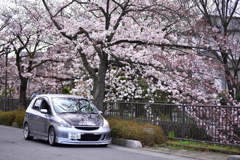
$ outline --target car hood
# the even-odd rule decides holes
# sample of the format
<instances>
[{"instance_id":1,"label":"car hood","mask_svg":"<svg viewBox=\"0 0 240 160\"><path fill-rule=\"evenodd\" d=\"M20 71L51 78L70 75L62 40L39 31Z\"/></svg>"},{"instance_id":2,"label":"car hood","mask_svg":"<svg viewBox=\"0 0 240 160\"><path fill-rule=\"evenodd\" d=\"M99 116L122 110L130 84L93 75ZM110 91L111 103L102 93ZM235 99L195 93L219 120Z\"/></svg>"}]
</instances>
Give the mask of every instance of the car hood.
<instances>
[{"instance_id":1,"label":"car hood","mask_svg":"<svg viewBox=\"0 0 240 160\"><path fill-rule=\"evenodd\" d=\"M76 127L79 126L95 126L97 127L102 125L103 121L103 117L99 114L86 114L70 113L63 113L65 114L61 114L58 116L70 124Z\"/></svg>"}]
</instances>

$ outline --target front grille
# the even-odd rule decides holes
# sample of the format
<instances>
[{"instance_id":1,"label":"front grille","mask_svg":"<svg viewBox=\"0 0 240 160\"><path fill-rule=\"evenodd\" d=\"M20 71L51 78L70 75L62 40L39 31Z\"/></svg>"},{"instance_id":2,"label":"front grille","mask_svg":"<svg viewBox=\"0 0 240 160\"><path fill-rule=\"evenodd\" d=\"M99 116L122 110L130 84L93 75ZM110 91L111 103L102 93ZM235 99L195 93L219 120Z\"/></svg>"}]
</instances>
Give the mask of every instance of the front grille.
<instances>
[{"instance_id":1,"label":"front grille","mask_svg":"<svg viewBox=\"0 0 240 160\"><path fill-rule=\"evenodd\" d=\"M76 129L85 130L89 130L87 131L92 130L96 130L100 128L98 127L75 127Z\"/></svg>"},{"instance_id":2,"label":"front grille","mask_svg":"<svg viewBox=\"0 0 240 160\"><path fill-rule=\"evenodd\" d=\"M80 141L99 141L102 135L86 134L82 135L81 134L81 139L77 139Z\"/></svg>"}]
</instances>

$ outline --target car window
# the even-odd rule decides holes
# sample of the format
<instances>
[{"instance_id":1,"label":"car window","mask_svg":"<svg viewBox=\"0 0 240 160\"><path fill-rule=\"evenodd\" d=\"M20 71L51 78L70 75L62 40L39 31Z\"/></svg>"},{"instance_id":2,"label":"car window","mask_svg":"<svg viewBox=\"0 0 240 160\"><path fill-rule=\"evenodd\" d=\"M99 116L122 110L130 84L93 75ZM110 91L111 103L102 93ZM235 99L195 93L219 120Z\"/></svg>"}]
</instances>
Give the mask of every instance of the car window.
<instances>
[{"instance_id":1,"label":"car window","mask_svg":"<svg viewBox=\"0 0 240 160\"><path fill-rule=\"evenodd\" d=\"M85 99L66 98L65 98L53 98L53 102L54 108L57 113L70 113L68 112L75 113L98 113L98 111L97 109L92 103Z\"/></svg>"},{"instance_id":2,"label":"car window","mask_svg":"<svg viewBox=\"0 0 240 160\"><path fill-rule=\"evenodd\" d=\"M50 113L51 115L51 109L47 101L46 100L42 100L42 105L41 103L40 109L47 109L49 115Z\"/></svg>"},{"instance_id":3,"label":"car window","mask_svg":"<svg viewBox=\"0 0 240 160\"><path fill-rule=\"evenodd\" d=\"M37 99L34 104L33 107L33 109L40 110L40 108L42 101L41 99Z\"/></svg>"}]
</instances>

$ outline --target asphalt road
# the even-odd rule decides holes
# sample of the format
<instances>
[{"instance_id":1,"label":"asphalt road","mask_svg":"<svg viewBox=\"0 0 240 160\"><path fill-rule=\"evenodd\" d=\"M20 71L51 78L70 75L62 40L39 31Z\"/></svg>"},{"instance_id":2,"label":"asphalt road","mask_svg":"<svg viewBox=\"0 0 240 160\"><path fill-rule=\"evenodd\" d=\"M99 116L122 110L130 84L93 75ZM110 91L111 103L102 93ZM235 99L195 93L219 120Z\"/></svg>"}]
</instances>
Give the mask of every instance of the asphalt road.
<instances>
[{"instance_id":1,"label":"asphalt road","mask_svg":"<svg viewBox=\"0 0 240 160\"><path fill-rule=\"evenodd\" d=\"M4 126L0 125L0 160L61 160L87 160L85 159L92 160L188 160L192 159L179 156L172 155L150 151L140 149L136 149L124 147L116 145L108 145L107 147L87 146L75 146L67 145L51 146L45 141L36 139L29 141L25 140L23 137L22 129L11 127Z\"/></svg>"}]
</instances>

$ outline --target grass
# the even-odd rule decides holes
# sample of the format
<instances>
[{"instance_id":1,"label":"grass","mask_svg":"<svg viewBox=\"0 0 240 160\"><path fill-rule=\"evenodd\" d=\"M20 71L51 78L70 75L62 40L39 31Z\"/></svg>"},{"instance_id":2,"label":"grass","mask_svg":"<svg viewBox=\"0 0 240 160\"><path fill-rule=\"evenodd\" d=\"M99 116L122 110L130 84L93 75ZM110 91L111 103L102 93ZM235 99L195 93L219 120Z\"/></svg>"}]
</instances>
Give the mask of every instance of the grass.
<instances>
[{"instance_id":1,"label":"grass","mask_svg":"<svg viewBox=\"0 0 240 160\"><path fill-rule=\"evenodd\" d=\"M162 147L174 149L183 150L197 151L212 152L222 153L227 154L240 155L240 147L234 146L228 146L217 144L211 144L203 142L186 141L176 140L168 140L165 144L157 145L156 144L153 148L152 146L151 149L157 149L158 147Z\"/></svg>"}]
</instances>

